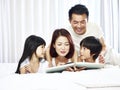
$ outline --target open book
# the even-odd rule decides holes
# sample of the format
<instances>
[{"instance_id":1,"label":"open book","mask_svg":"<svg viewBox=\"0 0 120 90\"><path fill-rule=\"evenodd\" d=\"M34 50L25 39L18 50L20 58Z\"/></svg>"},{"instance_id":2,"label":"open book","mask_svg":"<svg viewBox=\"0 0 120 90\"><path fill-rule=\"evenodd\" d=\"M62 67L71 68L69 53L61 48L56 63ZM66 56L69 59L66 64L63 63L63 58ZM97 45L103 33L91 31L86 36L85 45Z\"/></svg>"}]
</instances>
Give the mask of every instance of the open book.
<instances>
[{"instance_id":1,"label":"open book","mask_svg":"<svg viewBox=\"0 0 120 90\"><path fill-rule=\"evenodd\" d=\"M65 70L66 68L75 66L78 67L86 67L86 69L99 69L104 67L104 64L98 63L82 62L77 62L75 63L68 63L64 65L52 67L46 69L47 74L48 73L61 72Z\"/></svg>"}]
</instances>

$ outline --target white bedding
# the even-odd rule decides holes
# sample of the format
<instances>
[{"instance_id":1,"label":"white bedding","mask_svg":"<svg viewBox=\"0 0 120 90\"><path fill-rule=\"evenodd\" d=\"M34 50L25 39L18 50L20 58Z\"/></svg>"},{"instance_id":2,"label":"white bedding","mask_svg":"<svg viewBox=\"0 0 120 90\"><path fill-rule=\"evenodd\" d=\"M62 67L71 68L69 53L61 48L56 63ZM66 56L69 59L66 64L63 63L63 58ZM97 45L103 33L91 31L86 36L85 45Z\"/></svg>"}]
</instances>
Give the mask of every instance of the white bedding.
<instances>
[{"instance_id":1,"label":"white bedding","mask_svg":"<svg viewBox=\"0 0 120 90\"><path fill-rule=\"evenodd\" d=\"M11 63L13 64L8 63L10 64L0 64L0 90L120 90L120 67L118 66L113 66L108 68L96 70L86 70L78 72L69 72L45 74L38 73L34 74L20 74L22 75L16 74L14 73L16 69L17 65L18 64Z\"/></svg>"}]
</instances>

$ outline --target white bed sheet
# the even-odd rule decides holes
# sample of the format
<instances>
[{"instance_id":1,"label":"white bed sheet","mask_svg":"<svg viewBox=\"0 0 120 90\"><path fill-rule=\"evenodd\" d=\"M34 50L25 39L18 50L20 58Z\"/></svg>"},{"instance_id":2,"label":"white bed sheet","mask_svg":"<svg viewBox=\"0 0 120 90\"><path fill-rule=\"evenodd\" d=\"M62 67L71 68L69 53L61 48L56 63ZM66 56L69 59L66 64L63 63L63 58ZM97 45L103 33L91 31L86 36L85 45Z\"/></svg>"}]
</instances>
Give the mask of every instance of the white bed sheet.
<instances>
[{"instance_id":1,"label":"white bed sheet","mask_svg":"<svg viewBox=\"0 0 120 90\"><path fill-rule=\"evenodd\" d=\"M79 86L73 83L68 81L69 80L63 79L61 78L61 74L59 73L56 73L52 74L24 74L22 75L12 74L6 77L0 79L0 90L79 90L81 88L82 90L86 90L85 87Z\"/></svg>"},{"instance_id":2,"label":"white bed sheet","mask_svg":"<svg viewBox=\"0 0 120 90\"><path fill-rule=\"evenodd\" d=\"M88 90L120 90L120 70L119 66L116 67L115 65L114 67L102 69L94 70L87 70L79 72L74 72L76 73L71 72L63 73L61 74L65 77L64 78L69 80L77 84L78 85L86 87Z\"/></svg>"},{"instance_id":3,"label":"white bed sheet","mask_svg":"<svg viewBox=\"0 0 120 90\"><path fill-rule=\"evenodd\" d=\"M17 63L0 63L0 78L2 78L9 75L14 73L16 71L17 67Z\"/></svg>"},{"instance_id":4,"label":"white bed sheet","mask_svg":"<svg viewBox=\"0 0 120 90\"><path fill-rule=\"evenodd\" d=\"M38 73L34 74L20 74L22 75L16 74L14 73L16 69L17 65L18 64L3 64L7 66L5 66L4 67L2 63L2 65L0 65L0 90L120 90L120 70L119 66L113 66L108 68L96 70L86 70L78 72L69 72L45 74ZM3 71L6 70L6 72Z\"/></svg>"}]
</instances>

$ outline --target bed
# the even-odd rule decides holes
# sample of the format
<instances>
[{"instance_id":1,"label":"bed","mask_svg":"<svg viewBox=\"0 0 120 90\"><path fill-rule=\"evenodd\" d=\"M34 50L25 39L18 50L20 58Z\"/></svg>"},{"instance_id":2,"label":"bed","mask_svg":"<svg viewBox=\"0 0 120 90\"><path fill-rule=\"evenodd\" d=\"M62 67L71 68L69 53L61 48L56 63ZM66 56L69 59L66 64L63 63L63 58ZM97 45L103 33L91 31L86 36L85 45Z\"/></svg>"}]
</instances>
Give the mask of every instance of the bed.
<instances>
[{"instance_id":1,"label":"bed","mask_svg":"<svg viewBox=\"0 0 120 90\"><path fill-rule=\"evenodd\" d=\"M17 65L16 63L0 63L0 90L120 90L120 68L119 66L115 66L109 65L104 68L100 69L90 70L85 70L78 72L69 72L65 71L61 73L44 73L26 74L20 74L22 75L16 74L14 73L16 69Z\"/></svg>"}]
</instances>

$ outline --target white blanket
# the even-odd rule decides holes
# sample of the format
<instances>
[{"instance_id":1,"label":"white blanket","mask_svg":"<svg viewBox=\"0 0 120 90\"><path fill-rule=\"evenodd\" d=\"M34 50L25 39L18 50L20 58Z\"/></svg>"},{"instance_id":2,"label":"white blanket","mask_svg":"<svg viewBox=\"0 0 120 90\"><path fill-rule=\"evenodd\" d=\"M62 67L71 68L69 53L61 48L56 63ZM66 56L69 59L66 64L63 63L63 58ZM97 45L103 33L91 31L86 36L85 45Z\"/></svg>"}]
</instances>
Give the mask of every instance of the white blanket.
<instances>
[{"instance_id":1,"label":"white blanket","mask_svg":"<svg viewBox=\"0 0 120 90\"><path fill-rule=\"evenodd\" d=\"M120 89L120 68L116 67L111 68L102 69L94 70L86 70L79 72L74 72L76 73L71 72L63 73L63 76L67 79L79 85L83 86L87 88L98 88L113 87L119 87Z\"/></svg>"},{"instance_id":2,"label":"white blanket","mask_svg":"<svg viewBox=\"0 0 120 90\"><path fill-rule=\"evenodd\" d=\"M109 67L103 69L89 70L85 70L78 72L72 72L54 73L50 73L44 74L40 73L30 74L16 74L14 73L16 69L17 65L18 64L7 64L1 65L0 63L0 90L120 90L120 68L119 66L115 66Z\"/></svg>"}]
</instances>

